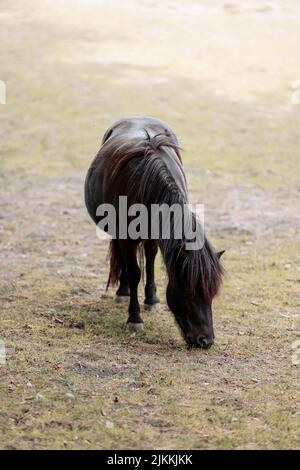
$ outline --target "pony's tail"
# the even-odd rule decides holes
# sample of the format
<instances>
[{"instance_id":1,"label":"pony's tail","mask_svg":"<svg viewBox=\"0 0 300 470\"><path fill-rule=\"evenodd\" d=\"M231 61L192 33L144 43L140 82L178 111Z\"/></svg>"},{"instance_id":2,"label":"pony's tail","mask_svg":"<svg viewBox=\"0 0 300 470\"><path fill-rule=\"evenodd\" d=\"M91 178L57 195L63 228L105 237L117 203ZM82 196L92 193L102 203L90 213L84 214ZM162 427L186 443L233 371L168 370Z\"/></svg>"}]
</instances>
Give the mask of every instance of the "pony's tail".
<instances>
[{"instance_id":1,"label":"pony's tail","mask_svg":"<svg viewBox=\"0 0 300 470\"><path fill-rule=\"evenodd\" d=\"M120 254L119 249L117 244L117 240L113 239L110 242L108 255L110 264L110 270L108 279L106 287L106 291L107 290L109 286L113 286L117 284L120 278L122 267Z\"/></svg>"}]
</instances>

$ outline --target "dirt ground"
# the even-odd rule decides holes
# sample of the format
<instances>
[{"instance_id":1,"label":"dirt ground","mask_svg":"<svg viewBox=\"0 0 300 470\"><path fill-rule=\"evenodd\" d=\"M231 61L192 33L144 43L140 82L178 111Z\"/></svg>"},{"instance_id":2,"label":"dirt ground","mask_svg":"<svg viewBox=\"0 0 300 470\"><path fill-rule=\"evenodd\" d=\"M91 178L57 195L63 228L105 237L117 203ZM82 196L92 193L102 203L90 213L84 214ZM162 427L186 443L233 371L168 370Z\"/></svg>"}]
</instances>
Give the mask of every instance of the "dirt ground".
<instances>
[{"instance_id":1,"label":"dirt ground","mask_svg":"<svg viewBox=\"0 0 300 470\"><path fill-rule=\"evenodd\" d=\"M7 86L6 104L0 106L0 339L6 350L6 363L0 366L0 449L141 449L145 448L168 449L280 449L299 448L299 368L292 359L294 344L300 337L300 201L300 106L294 101L299 78L300 5L297 0L273 1L227 1L131 0L17 1L0 0L0 78ZM126 306L114 304L114 290L105 291L108 269L106 260L107 242L97 239L95 229L86 212L83 201L83 184L86 170L99 147L104 130L117 118L133 114L149 114L165 120L174 128L182 144L184 162L192 202L204 202L206 232L218 250L226 249L224 260L226 275L220 296L214 301L215 345L210 351L187 351L165 302L166 274L158 261L157 276L162 306L160 311L144 312L145 330L141 335L126 330Z\"/></svg>"}]
</instances>

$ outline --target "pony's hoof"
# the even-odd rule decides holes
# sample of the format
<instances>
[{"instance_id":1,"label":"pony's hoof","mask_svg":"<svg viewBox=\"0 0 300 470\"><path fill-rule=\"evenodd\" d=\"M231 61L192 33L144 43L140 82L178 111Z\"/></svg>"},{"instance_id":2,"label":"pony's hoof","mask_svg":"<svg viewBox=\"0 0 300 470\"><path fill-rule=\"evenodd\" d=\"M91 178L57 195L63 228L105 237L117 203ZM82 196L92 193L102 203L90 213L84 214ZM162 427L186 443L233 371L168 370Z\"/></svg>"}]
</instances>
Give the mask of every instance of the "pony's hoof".
<instances>
[{"instance_id":1,"label":"pony's hoof","mask_svg":"<svg viewBox=\"0 0 300 470\"><path fill-rule=\"evenodd\" d=\"M127 325L130 331L138 332L142 332L144 329L144 323L134 323L128 322Z\"/></svg>"},{"instance_id":2,"label":"pony's hoof","mask_svg":"<svg viewBox=\"0 0 300 470\"><path fill-rule=\"evenodd\" d=\"M144 303L144 306L145 310L149 311L154 310L159 310L161 305L158 301L157 303L153 304L150 304Z\"/></svg>"},{"instance_id":3,"label":"pony's hoof","mask_svg":"<svg viewBox=\"0 0 300 470\"><path fill-rule=\"evenodd\" d=\"M125 303L129 301L130 297L131 296L126 296L116 295L115 297L115 301L118 303Z\"/></svg>"}]
</instances>

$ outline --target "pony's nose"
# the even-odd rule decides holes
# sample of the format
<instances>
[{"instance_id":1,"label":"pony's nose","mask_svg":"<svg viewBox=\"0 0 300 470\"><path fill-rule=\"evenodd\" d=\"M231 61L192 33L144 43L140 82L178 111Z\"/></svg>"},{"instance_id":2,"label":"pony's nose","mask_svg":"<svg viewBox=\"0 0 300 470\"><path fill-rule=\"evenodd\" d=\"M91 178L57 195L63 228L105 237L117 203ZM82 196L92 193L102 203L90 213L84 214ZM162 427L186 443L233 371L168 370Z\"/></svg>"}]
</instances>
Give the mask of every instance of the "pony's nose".
<instances>
[{"instance_id":1,"label":"pony's nose","mask_svg":"<svg viewBox=\"0 0 300 470\"><path fill-rule=\"evenodd\" d=\"M214 339L212 338L201 336L201 335L197 337L194 336L190 333L187 334L187 339L190 346L198 347L204 349L208 349L213 345L214 341Z\"/></svg>"},{"instance_id":2,"label":"pony's nose","mask_svg":"<svg viewBox=\"0 0 300 470\"><path fill-rule=\"evenodd\" d=\"M200 347L204 349L208 349L213 345L214 341L214 339L213 338L209 338L201 336L199 336L197 340L197 344L199 348Z\"/></svg>"}]
</instances>

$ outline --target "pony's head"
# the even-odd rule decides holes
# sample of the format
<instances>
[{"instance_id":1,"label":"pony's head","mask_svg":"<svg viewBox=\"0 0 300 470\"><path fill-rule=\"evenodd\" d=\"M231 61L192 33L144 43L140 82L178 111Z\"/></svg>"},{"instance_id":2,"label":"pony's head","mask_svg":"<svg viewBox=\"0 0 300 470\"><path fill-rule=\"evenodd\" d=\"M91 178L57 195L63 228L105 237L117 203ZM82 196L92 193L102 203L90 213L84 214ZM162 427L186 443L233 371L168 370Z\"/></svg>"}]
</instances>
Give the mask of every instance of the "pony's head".
<instances>
[{"instance_id":1,"label":"pony's head","mask_svg":"<svg viewBox=\"0 0 300 470\"><path fill-rule=\"evenodd\" d=\"M206 249L202 259L202 269L197 273L198 277L198 283L192 283L193 288L191 288L191 283L187 282L188 274L181 276L169 277L169 282L167 288L167 303L175 318L187 343L191 347L197 347L207 349L211 347L214 342L214 334L212 312L212 301L219 289L221 283L222 269L219 259L223 253L213 253L207 244ZM188 263L192 263L195 261L191 258ZM181 273L185 273L184 269Z\"/></svg>"}]
</instances>

